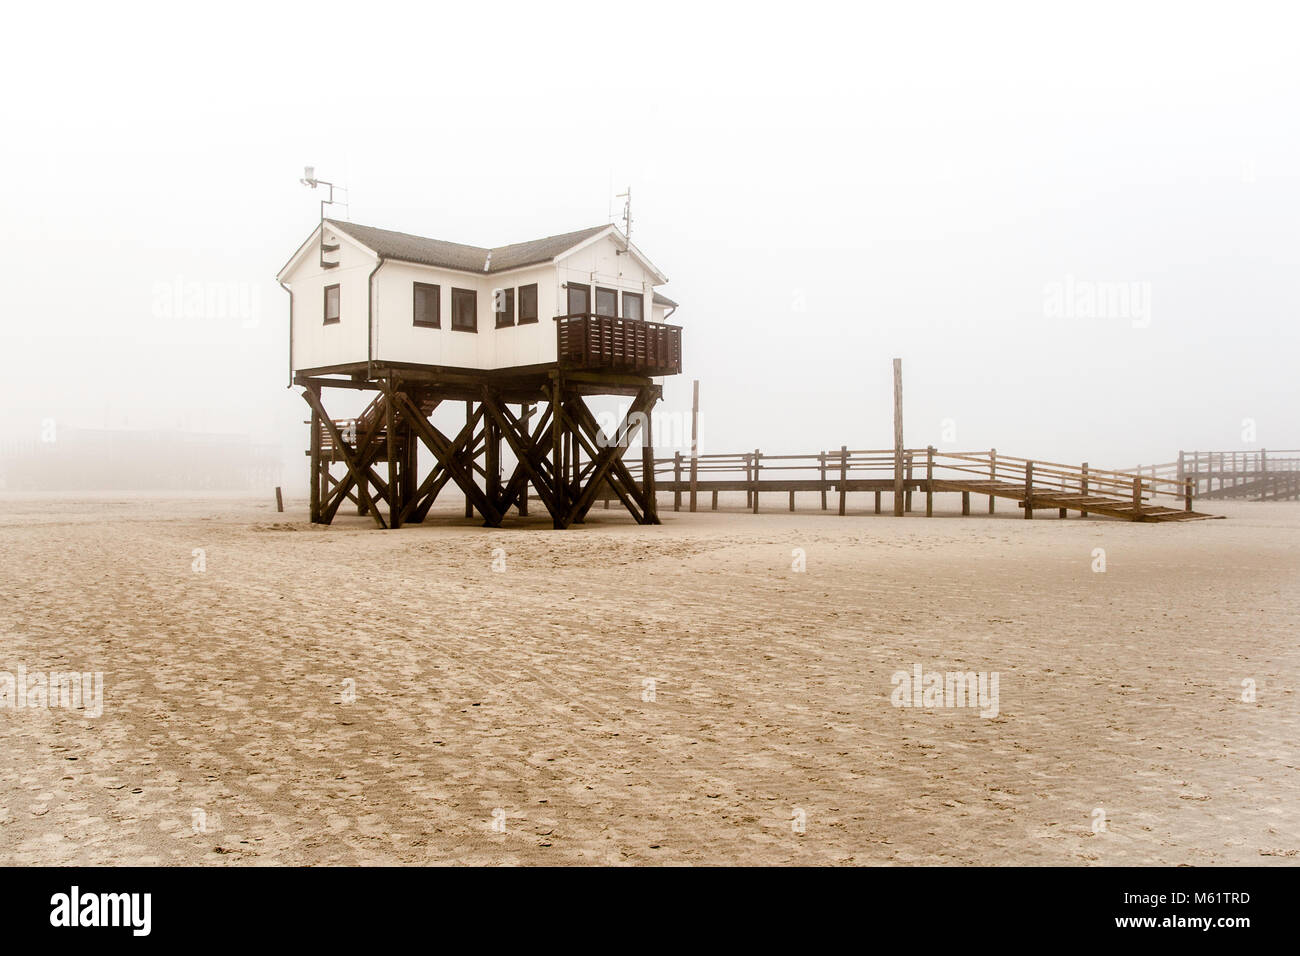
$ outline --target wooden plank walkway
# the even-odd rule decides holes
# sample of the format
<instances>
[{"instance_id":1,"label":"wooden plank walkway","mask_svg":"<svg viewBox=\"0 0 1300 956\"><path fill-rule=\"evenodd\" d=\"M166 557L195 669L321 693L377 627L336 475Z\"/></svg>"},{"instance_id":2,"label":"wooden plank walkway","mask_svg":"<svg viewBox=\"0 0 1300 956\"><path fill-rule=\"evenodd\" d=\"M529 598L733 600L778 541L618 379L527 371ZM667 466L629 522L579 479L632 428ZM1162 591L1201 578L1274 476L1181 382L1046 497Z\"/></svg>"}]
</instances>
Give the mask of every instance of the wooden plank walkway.
<instances>
[{"instance_id":1,"label":"wooden plank walkway","mask_svg":"<svg viewBox=\"0 0 1300 956\"><path fill-rule=\"evenodd\" d=\"M709 495L711 509L717 510L719 492L745 492L746 506L757 513L761 496L777 493L787 496L789 511L794 511L796 493L820 493L822 510L828 510L831 495L837 496L839 515L845 513L847 493L873 492L875 513L881 513L882 494L899 488L905 498L903 512L912 512L914 495L924 495L926 516L932 516L934 494L961 494L963 516L971 513L971 497L988 498L988 513L996 512L996 499L1014 501L1026 519L1036 512L1055 510L1061 518L1069 512L1131 521L1160 522L1199 520L1222 517L1194 511L1192 505L1194 486L1190 481L1156 475L1093 469L1086 463L1075 465L1018 458L990 451L961 453L922 449L853 451L843 449L807 455L764 455L760 452L689 456L678 455L653 461L657 491L673 494L674 510L682 510L684 498L689 498L689 510L696 511L700 493ZM1169 507L1156 501L1159 496L1175 499ZM817 477L800 477L811 470Z\"/></svg>"}]
</instances>

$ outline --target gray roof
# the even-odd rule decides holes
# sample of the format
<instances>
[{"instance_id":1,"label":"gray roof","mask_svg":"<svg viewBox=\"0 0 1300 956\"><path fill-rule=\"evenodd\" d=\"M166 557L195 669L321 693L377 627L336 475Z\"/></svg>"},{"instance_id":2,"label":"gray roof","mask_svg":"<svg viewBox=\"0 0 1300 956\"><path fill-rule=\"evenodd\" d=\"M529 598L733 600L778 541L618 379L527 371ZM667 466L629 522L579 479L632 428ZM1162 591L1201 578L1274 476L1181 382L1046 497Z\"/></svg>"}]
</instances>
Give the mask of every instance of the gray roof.
<instances>
[{"instance_id":1,"label":"gray roof","mask_svg":"<svg viewBox=\"0 0 1300 956\"><path fill-rule=\"evenodd\" d=\"M674 308L678 307L678 303L657 291L655 291L653 295L653 304L665 306Z\"/></svg>"},{"instance_id":2,"label":"gray roof","mask_svg":"<svg viewBox=\"0 0 1300 956\"><path fill-rule=\"evenodd\" d=\"M327 219L329 224L360 242L383 258L477 273L495 273L549 261L591 237L609 228L608 224L539 239L492 248L480 247L422 237L353 223Z\"/></svg>"}]
</instances>

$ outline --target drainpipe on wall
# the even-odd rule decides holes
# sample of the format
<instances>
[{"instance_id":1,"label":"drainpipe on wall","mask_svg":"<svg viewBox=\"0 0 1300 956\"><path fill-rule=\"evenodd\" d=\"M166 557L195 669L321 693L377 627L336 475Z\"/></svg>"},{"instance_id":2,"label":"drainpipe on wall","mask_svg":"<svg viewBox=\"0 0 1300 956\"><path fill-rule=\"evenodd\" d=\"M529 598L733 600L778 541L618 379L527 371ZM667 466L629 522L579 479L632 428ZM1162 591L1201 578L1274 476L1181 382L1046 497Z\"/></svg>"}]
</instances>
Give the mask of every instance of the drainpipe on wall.
<instances>
[{"instance_id":1,"label":"drainpipe on wall","mask_svg":"<svg viewBox=\"0 0 1300 956\"><path fill-rule=\"evenodd\" d=\"M367 366L367 380L372 379L372 370L374 338L374 305L373 278L385 262L385 258L380 256L375 267L369 274L367 280L368 308L367 347L368 351Z\"/></svg>"},{"instance_id":2,"label":"drainpipe on wall","mask_svg":"<svg viewBox=\"0 0 1300 956\"><path fill-rule=\"evenodd\" d=\"M291 289L281 280L277 280L279 285L289 294L290 298L289 323L289 348L288 379L287 388L293 387L293 297Z\"/></svg>"}]
</instances>

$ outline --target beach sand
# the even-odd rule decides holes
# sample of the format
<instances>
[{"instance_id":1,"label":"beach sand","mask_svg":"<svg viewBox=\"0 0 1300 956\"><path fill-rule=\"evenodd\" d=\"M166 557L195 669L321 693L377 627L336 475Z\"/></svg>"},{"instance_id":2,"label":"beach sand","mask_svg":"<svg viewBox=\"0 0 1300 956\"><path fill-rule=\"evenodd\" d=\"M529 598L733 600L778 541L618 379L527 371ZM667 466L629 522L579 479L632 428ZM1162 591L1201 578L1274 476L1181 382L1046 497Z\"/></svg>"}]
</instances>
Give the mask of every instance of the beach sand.
<instances>
[{"instance_id":1,"label":"beach sand","mask_svg":"<svg viewBox=\"0 0 1300 956\"><path fill-rule=\"evenodd\" d=\"M0 709L0 864L1294 864L1300 861L1300 504L1207 504L1229 520L1163 525L1011 514L956 518L954 498L936 518L822 514L810 495L792 516L776 498L765 512L679 513L661 496L662 527L637 527L624 512L595 508L586 525L558 533L536 517L491 530L464 520L452 498L423 525L383 533L352 512L327 529L309 525L301 498L278 515L269 499L100 496L77 499L10 495L0 499L0 670L103 672L103 716L53 708ZM921 668L999 673L998 716L970 708L893 707L892 674ZM1105 549L1106 572L1094 572L1094 548ZM1254 680L1255 701L1242 701L1244 680Z\"/></svg>"}]
</instances>

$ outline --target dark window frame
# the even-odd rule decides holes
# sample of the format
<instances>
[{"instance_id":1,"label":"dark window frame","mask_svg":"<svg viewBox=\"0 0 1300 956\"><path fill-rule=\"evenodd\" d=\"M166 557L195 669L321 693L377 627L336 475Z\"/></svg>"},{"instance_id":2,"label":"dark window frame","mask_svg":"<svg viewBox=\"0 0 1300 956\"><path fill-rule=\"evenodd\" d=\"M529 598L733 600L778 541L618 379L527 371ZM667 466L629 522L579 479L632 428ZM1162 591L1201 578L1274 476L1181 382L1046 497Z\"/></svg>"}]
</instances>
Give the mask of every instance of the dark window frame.
<instances>
[{"instance_id":1,"label":"dark window frame","mask_svg":"<svg viewBox=\"0 0 1300 956\"><path fill-rule=\"evenodd\" d=\"M439 284L413 282L412 301L412 312L413 326L421 328L435 328L440 329L441 301L441 289ZM427 295L432 291L433 311L432 321L421 321L418 309L419 294L423 290Z\"/></svg>"},{"instance_id":2,"label":"dark window frame","mask_svg":"<svg viewBox=\"0 0 1300 956\"><path fill-rule=\"evenodd\" d=\"M451 330L464 332L477 333L477 290L469 289L461 289L453 287L451 291ZM458 314L457 303L458 297L463 300L465 296L469 296L472 304L472 326L467 327L458 323Z\"/></svg>"},{"instance_id":3,"label":"dark window frame","mask_svg":"<svg viewBox=\"0 0 1300 956\"><path fill-rule=\"evenodd\" d=\"M334 283L324 287L323 298L323 325L337 324L341 323L341 288L339 283ZM335 300L335 304L336 312L333 318L330 317L330 294L332 290L336 293Z\"/></svg>"},{"instance_id":4,"label":"dark window frame","mask_svg":"<svg viewBox=\"0 0 1300 956\"><path fill-rule=\"evenodd\" d=\"M495 328L513 327L516 323L516 291L514 287L499 289L503 295L506 307L505 311L495 310L495 304L496 295L494 291Z\"/></svg>"},{"instance_id":5,"label":"dark window frame","mask_svg":"<svg viewBox=\"0 0 1300 956\"><path fill-rule=\"evenodd\" d=\"M644 297L644 293L622 292L622 318L631 318L627 313L626 303L629 298L635 299L639 305L638 310L639 314L636 318L641 320L645 320Z\"/></svg>"},{"instance_id":6,"label":"dark window frame","mask_svg":"<svg viewBox=\"0 0 1300 956\"><path fill-rule=\"evenodd\" d=\"M618 317L619 301L619 294L617 289L596 286L592 302L593 310L593 314L609 317ZM599 306L600 298L602 293L606 294L612 297L612 311L605 313L601 312Z\"/></svg>"},{"instance_id":7,"label":"dark window frame","mask_svg":"<svg viewBox=\"0 0 1300 956\"><path fill-rule=\"evenodd\" d=\"M569 281L566 285L566 315L591 314L593 301L592 286ZM586 308L575 312L572 306L572 295L579 291L583 292L586 302Z\"/></svg>"},{"instance_id":8,"label":"dark window frame","mask_svg":"<svg viewBox=\"0 0 1300 956\"><path fill-rule=\"evenodd\" d=\"M537 323L539 319L538 292L538 283L533 283L517 287L516 293L516 325ZM532 317L526 317L524 313L524 290L531 290L532 298Z\"/></svg>"}]
</instances>

